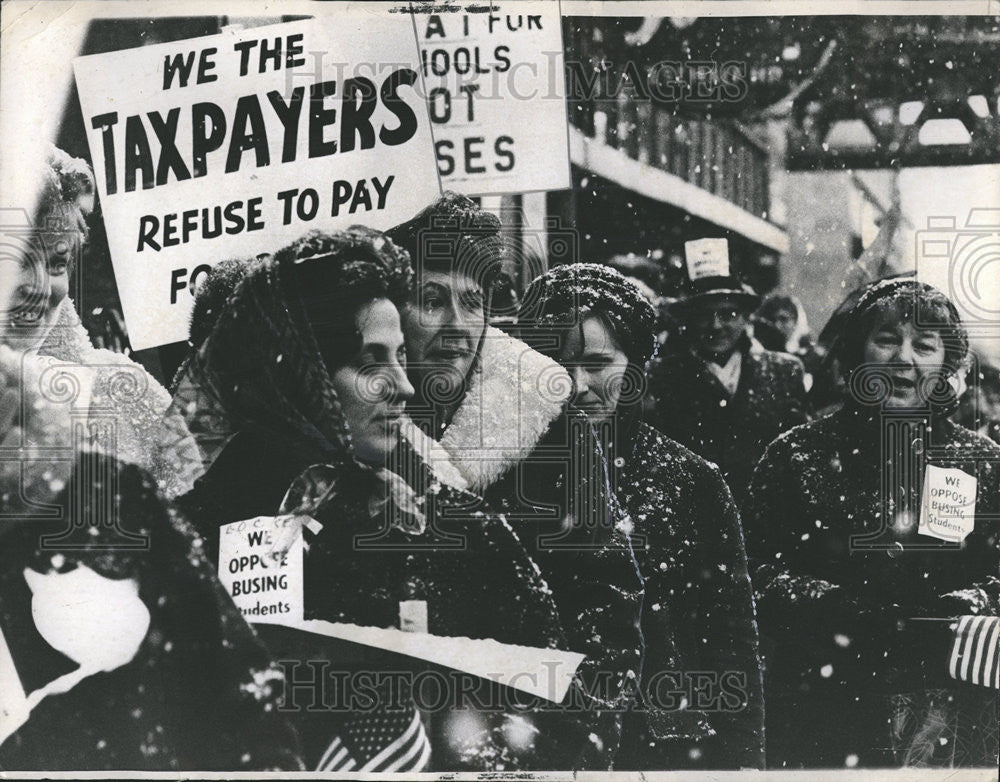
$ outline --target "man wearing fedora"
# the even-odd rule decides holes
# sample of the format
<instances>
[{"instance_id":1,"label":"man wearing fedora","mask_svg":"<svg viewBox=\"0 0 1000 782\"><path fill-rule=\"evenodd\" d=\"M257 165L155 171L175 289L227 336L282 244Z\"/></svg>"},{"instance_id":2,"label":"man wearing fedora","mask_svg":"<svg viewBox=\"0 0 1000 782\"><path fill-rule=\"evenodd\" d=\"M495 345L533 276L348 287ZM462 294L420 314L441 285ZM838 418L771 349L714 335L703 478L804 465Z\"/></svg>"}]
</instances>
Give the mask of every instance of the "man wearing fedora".
<instances>
[{"instance_id":1,"label":"man wearing fedora","mask_svg":"<svg viewBox=\"0 0 1000 782\"><path fill-rule=\"evenodd\" d=\"M803 368L799 358L766 350L749 335L750 316L761 301L753 289L731 274L726 239L703 239L685 243L689 279L687 293L672 306L682 331L650 375L650 391L654 399L654 426L720 467L739 505L743 501L754 467L769 443L782 432L809 419Z\"/></svg>"}]
</instances>

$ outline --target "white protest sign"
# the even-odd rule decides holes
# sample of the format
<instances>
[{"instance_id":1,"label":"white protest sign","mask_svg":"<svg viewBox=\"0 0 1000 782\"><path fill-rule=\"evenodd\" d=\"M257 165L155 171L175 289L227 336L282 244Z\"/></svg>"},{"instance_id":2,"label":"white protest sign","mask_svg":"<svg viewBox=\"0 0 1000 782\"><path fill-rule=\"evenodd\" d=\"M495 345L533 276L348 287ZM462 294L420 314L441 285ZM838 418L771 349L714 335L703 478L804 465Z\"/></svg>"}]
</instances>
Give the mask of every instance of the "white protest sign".
<instances>
[{"instance_id":1,"label":"white protest sign","mask_svg":"<svg viewBox=\"0 0 1000 782\"><path fill-rule=\"evenodd\" d=\"M220 527L218 575L220 580L247 621L253 623L293 625L303 620L303 538L300 532L288 540L289 527L299 528L299 518L289 515L276 517L263 516L231 523ZM280 550L285 552L276 559L274 553L277 541L281 541Z\"/></svg>"},{"instance_id":2,"label":"white protest sign","mask_svg":"<svg viewBox=\"0 0 1000 782\"><path fill-rule=\"evenodd\" d=\"M30 714L30 706L19 677L10 651L4 636L2 628L0 628L0 697L0 745L27 721Z\"/></svg>"},{"instance_id":3,"label":"white protest sign","mask_svg":"<svg viewBox=\"0 0 1000 782\"><path fill-rule=\"evenodd\" d=\"M926 469L918 533L946 541L961 542L974 530L977 479L961 470L928 465Z\"/></svg>"},{"instance_id":4,"label":"white protest sign","mask_svg":"<svg viewBox=\"0 0 1000 782\"><path fill-rule=\"evenodd\" d=\"M727 240L723 238L708 238L704 239L685 241L685 257L690 281L709 277L720 277L730 276L730 266Z\"/></svg>"},{"instance_id":5,"label":"white protest sign","mask_svg":"<svg viewBox=\"0 0 1000 782\"><path fill-rule=\"evenodd\" d=\"M570 188L570 176L561 21L557 2L499 2L470 13L416 14L415 18L442 187L471 195L484 195Z\"/></svg>"},{"instance_id":6,"label":"white protest sign","mask_svg":"<svg viewBox=\"0 0 1000 782\"><path fill-rule=\"evenodd\" d=\"M186 339L194 285L217 261L275 251L311 229L337 229L357 223L384 230L410 217L437 197L440 191L411 15L376 13L355 6L339 13L336 23L310 20L260 27L75 59L74 68L118 288L133 349L142 349Z\"/></svg>"},{"instance_id":7,"label":"white protest sign","mask_svg":"<svg viewBox=\"0 0 1000 782\"><path fill-rule=\"evenodd\" d=\"M491 639L474 639L466 637L450 637L392 628L369 627L318 620L306 620L294 626L299 629L412 657L468 673L556 703L564 699L578 668L586 656L575 652L502 643Z\"/></svg>"}]
</instances>

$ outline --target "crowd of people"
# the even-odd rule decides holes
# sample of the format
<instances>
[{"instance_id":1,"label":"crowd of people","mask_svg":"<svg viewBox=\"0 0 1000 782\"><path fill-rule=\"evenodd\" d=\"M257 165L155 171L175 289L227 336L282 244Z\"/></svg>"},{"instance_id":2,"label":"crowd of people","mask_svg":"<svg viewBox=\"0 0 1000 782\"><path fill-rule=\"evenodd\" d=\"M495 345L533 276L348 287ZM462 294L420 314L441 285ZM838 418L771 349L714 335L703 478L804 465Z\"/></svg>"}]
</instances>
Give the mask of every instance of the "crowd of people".
<instances>
[{"instance_id":1,"label":"crowd of people","mask_svg":"<svg viewBox=\"0 0 1000 782\"><path fill-rule=\"evenodd\" d=\"M961 646L962 617L1000 617L1000 450L979 418L971 428L951 421L968 392L969 340L957 308L937 289L906 276L877 281L858 293L824 350L803 339L801 306L789 296L762 299L717 257L691 272L664 339L655 306L638 284L605 264L573 263L553 267L526 286L515 318L494 318L493 297L508 251L501 221L464 196L448 192L410 220L384 233L364 227L309 233L273 254L221 262L196 291L187 358L166 388L126 355L92 347L69 297L68 280L87 234L95 187L87 164L54 150L35 222L39 229L16 274L5 278L0 354L3 519L0 528L0 768L10 770L302 770L353 771L996 766L998 621ZM263 517L284 517L302 546L303 619L417 632L583 655L562 701L532 698L488 678L467 677L428 707L421 676L447 666L278 622L248 624L217 573L223 525ZM944 535L929 514L939 472L962 485L961 533Z\"/></svg>"}]
</instances>

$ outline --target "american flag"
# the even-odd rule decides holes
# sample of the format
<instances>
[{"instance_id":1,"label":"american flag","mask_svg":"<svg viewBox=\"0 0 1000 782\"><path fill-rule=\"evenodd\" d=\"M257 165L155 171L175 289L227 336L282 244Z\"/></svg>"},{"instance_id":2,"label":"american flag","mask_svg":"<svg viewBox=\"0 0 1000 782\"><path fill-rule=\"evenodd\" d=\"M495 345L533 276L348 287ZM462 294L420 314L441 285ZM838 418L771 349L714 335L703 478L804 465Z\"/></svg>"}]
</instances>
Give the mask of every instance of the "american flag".
<instances>
[{"instance_id":1,"label":"american flag","mask_svg":"<svg viewBox=\"0 0 1000 782\"><path fill-rule=\"evenodd\" d=\"M430 759L431 747L418 711L413 709L401 711L382 710L351 720L340 736L336 737L324 753L316 769L318 771L397 772L424 771Z\"/></svg>"},{"instance_id":2,"label":"american flag","mask_svg":"<svg viewBox=\"0 0 1000 782\"><path fill-rule=\"evenodd\" d=\"M965 615L959 618L955 631L955 635L950 658L949 673L952 678L983 686L1000 689L1000 617L990 617Z\"/></svg>"}]
</instances>

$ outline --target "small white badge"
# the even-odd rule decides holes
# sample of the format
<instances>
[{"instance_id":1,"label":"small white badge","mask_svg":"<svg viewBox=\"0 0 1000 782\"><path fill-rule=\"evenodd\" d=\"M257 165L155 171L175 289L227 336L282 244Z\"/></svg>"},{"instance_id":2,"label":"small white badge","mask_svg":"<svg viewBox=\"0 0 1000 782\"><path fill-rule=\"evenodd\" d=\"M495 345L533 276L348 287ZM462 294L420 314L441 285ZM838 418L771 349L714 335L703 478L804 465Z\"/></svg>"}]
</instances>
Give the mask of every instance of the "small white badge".
<instances>
[{"instance_id":1,"label":"small white badge","mask_svg":"<svg viewBox=\"0 0 1000 782\"><path fill-rule=\"evenodd\" d=\"M977 478L961 470L928 465L926 469L918 533L951 542L961 542L974 530Z\"/></svg>"},{"instance_id":2,"label":"small white badge","mask_svg":"<svg viewBox=\"0 0 1000 782\"><path fill-rule=\"evenodd\" d=\"M427 602L423 600L406 600L399 603L400 629L405 632L428 633L428 619Z\"/></svg>"},{"instance_id":3,"label":"small white badge","mask_svg":"<svg viewBox=\"0 0 1000 782\"><path fill-rule=\"evenodd\" d=\"M685 242L685 255L689 277L691 281L707 277L720 277L730 276L730 266L727 240L720 238L708 238Z\"/></svg>"},{"instance_id":4,"label":"small white badge","mask_svg":"<svg viewBox=\"0 0 1000 782\"><path fill-rule=\"evenodd\" d=\"M276 517L262 516L225 525L220 528L219 563L218 572L220 580L247 621L251 623L290 625L301 623L303 619L303 538L301 533L302 517L285 515Z\"/></svg>"}]
</instances>

